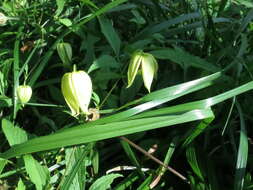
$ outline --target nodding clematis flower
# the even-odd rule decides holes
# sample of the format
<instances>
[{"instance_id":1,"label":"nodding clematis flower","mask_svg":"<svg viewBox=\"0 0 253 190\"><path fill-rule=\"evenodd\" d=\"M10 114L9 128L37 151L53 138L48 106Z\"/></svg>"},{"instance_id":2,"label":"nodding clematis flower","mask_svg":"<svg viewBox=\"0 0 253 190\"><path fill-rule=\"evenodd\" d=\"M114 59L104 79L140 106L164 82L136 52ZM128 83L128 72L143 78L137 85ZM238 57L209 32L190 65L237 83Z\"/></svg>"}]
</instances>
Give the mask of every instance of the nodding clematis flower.
<instances>
[{"instance_id":1,"label":"nodding clematis flower","mask_svg":"<svg viewBox=\"0 0 253 190\"><path fill-rule=\"evenodd\" d=\"M8 19L8 17L7 17L2 13L0 13L0 25L5 25Z\"/></svg>"},{"instance_id":2,"label":"nodding clematis flower","mask_svg":"<svg viewBox=\"0 0 253 190\"><path fill-rule=\"evenodd\" d=\"M17 91L17 95L19 100L24 107L25 102L26 103L29 102L30 99L32 95L32 88L30 86L26 85L20 85L19 87L18 85Z\"/></svg>"},{"instance_id":3,"label":"nodding clematis flower","mask_svg":"<svg viewBox=\"0 0 253 190\"><path fill-rule=\"evenodd\" d=\"M75 67L74 65L74 70L73 72L65 73L61 81L61 90L63 94L65 100L67 104L71 110L73 116L77 116L81 113L83 113L87 115L89 114L88 108L92 94L92 83L90 78L88 74L84 71L76 71Z\"/></svg>"},{"instance_id":4,"label":"nodding clematis flower","mask_svg":"<svg viewBox=\"0 0 253 190\"><path fill-rule=\"evenodd\" d=\"M128 84L127 88L131 86L141 66L141 71L144 83L144 85L149 92L150 92L151 86L153 79L156 75L158 70L158 64L156 60L153 55L149 53L145 53L142 51L136 51L131 58L128 70Z\"/></svg>"}]
</instances>

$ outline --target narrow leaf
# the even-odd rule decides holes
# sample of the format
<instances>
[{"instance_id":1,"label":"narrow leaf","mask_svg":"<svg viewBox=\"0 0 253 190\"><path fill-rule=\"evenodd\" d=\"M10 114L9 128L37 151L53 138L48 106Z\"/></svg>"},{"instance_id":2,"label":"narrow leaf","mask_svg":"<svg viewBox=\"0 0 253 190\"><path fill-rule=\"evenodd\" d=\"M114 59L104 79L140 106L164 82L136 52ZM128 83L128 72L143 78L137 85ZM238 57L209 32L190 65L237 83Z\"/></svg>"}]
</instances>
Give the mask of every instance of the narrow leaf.
<instances>
[{"instance_id":1,"label":"narrow leaf","mask_svg":"<svg viewBox=\"0 0 253 190\"><path fill-rule=\"evenodd\" d=\"M56 14L55 16L58 17L60 15L64 8L64 6L66 2L66 0L56 0L57 7Z\"/></svg>"},{"instance_id":2,"label":"narrow leaf","mask_svg":"<svg viewBox=\"0 0 253 190\"><path fill-rule=\"evenodd\" d=\"M234 185L234 190L243 190L244 188L244 179L246 170L248 155L248 140L246 127L244 117L240 106L238 102L236 102L236 106L238 110L240 119L240 127L241 125L240 134L240 139L237 157L236 167Z\"/></svg>"},{"instance_id":3,"label":"narrow leaf","mask_svg":"<svg viewBox=\"0 0 253 190\"><path fill-rule=\"evenodd\" d=\"M8 161L4 159L0 158L0 174L1 174L4 168Z\"/></svg>"},{"instance_id":4,"label":"narrow leaf","mask_svg":"<svg viewBox=\"0 0 253 190\"><path fill-rule=\"evenodd\" d=\"M203 109L201 110L193 110L182 114L176 115L171 115L132 120L115 122L101 125L92 125L92 123L87 125L81 125L77 127L73 128L50 135L33 139L21 144L13 146L13 148L9 149L7 152L0 154L0 157L8 159L23 154L46 150L58 148L65 146L68 146L92 142L109 138L120 136L148 130L155 129L162 127L166 127L181 123L198 120L204 119L209 117L213 117L213 112L209 109Z\"/></svg>"},{"instance_id":5,"label":"narrow leaf","mask_svg":"<svg viewBox=\"0 0 253 190\"><path fill-rule=\"evenodd\" d=\"M200 58L189 53L185 51L180 48L174 48L176 49L168 48L164 48L162 49L156 50L149 52L152 54L157 58L160 59L167 59L172 61L182 66L191 66L197 68L201 68L201 69L213 72L216 72L222 70L217 66L216 66L213 64L209 63L203 59Z\"/></svg>"},{"instance_id":6,"label":"narrow leaf","mask_svg":"<svg viewBox=\"0 0 253 190\"><path fill-rule=\"evenodd\" d=\"M195 153L195 148L192 146L191 146L187 148L186 152L186 156L187 160L195 174L199 177L202 182L204 181L204 177L200 168L199 165L197 158L196 151Z\"/></svg>"},{"instance_id":7,"label":"narrow leaf","mask_svg":"<svg viewBox=\"0 0 253 190\"><path fill-rule=\"evenodd\" d=\"M98 20L99 20L100 25L102 32L105 36L107 40L113 49L116 55L119 55L120 48L120 44L121 42L119 37L112 24L111 20L108 19L102 16L100 16Z\"/></svg>"}]
</instances>

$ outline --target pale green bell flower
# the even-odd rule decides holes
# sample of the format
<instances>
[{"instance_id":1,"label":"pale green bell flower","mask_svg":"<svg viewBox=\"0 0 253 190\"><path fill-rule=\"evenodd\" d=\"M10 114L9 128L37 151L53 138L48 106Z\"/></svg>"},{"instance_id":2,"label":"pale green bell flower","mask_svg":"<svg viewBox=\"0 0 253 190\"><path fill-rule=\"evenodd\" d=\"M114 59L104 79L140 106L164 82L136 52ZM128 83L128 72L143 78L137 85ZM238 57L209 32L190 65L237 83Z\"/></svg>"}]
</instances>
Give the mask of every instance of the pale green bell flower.
<instances>
[{"instance_id":1,"label":"pale green bell flower","mask_svg":"<svg viewBox=\"0 0 253 190\"><path fill-rule=\"evenodd\" d=\"M25 103L29 102L30 99L32 95L32 88L30 86L26 85L20 85L19 87L18 85L17 92L18 100L20 101L23 106L24 106Z\"/></svg>"},{"instance_id":2,"label":"pale green bell flower","mask_svg":"<svg viewBox=\"0 0 253 190\"><path fill-rule=\"evenodd\" d=\"M61 86L61 90L63 94L64 98L66 102L70 108L73 116L78 116L80 113L89 114L88 108L92 94L92 83L90 78L88 74L84 71L75 71L75 66L73 72L65 73L63 77L62 76Z\"/></svg>"},{"instance_id":3,"label":"pale green bell flower","mask_svg":"<svg viewBox=\"0 0 253 190\"><path fill-rule=\"evenodd\" d=\"M141 69L141 71L145 88L150 92L151 87L153 79L157 73L158 69L158 64L156 60L153 55L149 53L145 53L141 51L138 51L133 54L131 59L130 62L128 70L128 84L127 88L131 86L139 70Z\"/></svg>"},{"instance_id":4,"label":"pale green bell flower","mask_svg":"<svg viewBox=\"0 0 253 190\"><path fill-rule=\"evenodd\" d=\"M0 25L5 25L8 19L8 17L7 17L2 13L0 11Z\"/></svg>"}]
</instances>

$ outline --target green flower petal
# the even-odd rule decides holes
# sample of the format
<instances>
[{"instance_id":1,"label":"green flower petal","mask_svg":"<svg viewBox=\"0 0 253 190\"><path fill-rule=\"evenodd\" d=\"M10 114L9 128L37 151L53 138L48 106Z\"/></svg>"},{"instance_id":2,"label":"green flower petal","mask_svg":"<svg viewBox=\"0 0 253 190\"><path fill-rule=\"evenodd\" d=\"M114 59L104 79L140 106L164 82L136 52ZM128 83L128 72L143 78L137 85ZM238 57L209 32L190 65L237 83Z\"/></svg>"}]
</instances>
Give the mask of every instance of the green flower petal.
<instances>
[{"instance_id":1,"label":"green flower petal","mask_svg":"<svg viewBox=\"0 0 253 190\"><path fill-rule=\"evenodd\" d=\"M142 67L142 73L144 84L144 85L149 92L150 92L152 81L153 83L153 78L154 78L156 74L158 69L158 65L154 57L150 54L145 53L143 56Z\"/></svg>"},{"instance_id":2,"label":"green flower petal","mask_svg":"<svg viewBox=\"0 0 253 190\"><path fill-rule=\"evenodd\" d=\"M129 88L132 84L136 76L141 63L143 58L142 57L142 52L138 52L134 54L133 54L132 58L131 58L129 66L127 76L128 74L128 84L127 88Z\"/></svg>"},{"instance_id":3,"label":"green flower petal","mask_svg":"<svg viewBox=\"0 0 253 190\"><path fill-rule=\"evenodd\" d=\"M83 113L88 114L89 114L88 109L92 93L92 83L90 78L88 74L83 71L72 72L72 78L74 89L76 99L80 108Z\"/></svg>"}]
</instances>

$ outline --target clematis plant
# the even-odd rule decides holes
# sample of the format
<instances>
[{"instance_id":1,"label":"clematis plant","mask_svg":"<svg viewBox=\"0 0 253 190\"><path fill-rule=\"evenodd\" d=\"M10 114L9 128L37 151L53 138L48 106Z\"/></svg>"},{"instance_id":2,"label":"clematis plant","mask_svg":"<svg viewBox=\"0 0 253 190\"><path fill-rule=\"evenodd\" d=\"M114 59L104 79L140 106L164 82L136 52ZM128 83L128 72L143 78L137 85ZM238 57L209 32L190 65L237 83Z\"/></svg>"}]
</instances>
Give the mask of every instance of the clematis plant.
<instances>
[{"instance_id":1,"label":"clematis plant","mask_svg":"<svg viewBox=\"0 0 253 190\"><path fill-rule=\"evenodd\" d=\"M141 67L141 71L144 83L145 88L150 92L151 87L153 79L157 73L158 69L158 64L156 60L153 55L149 53L145 53L142 51L136 51L131 58L128 70L128 84L127 88L131 86L137 74Z\"/></svg>"},{"instance_id":2,"label":"clematis plant","mask_svg":"<svg viewBox=\"0 0 253 190\"><path fill-rule=\"evenodd\" d=\"M86 72L81 70L77 71L76 72L76 67L74 64L73 72L65 73L62 78L61 83L61 90L65 100L67 104L71 110L73 116L77 116L81 113L83 113L87 115L89 114L88 108L92 94L92 84L91 80L89 76Z\"/></svg>"}]
</instances>

